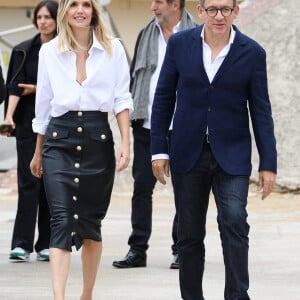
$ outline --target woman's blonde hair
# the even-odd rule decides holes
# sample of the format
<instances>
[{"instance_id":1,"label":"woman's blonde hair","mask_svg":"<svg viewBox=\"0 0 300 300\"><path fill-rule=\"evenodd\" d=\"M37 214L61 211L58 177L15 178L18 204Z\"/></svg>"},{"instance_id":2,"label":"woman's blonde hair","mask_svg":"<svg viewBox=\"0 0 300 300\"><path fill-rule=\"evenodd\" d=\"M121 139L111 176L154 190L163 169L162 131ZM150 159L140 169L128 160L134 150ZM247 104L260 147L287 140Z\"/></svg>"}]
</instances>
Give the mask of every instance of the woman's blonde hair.
<instances>
[{"instance_id":1,"label":"woman's blonde hair","mask_svg":"<svg viewBox=\"0 0 300 300\"><path fill-rule=\"evenodd\" d=\"M68 22L67 16L67 12L74 0L59 0L58 15L57 14L58 37L58 46L61 51L66 49L74 51L76 47L81 47L76 40L71 28ZM105 18L102 9L99 5L96 0L91 0L92 9L93 13L91 23L91 30L94 30L97 38L107 52L112 56L112 44L111 42L112 36L110 31L105 23Z\"/></svg>"}]
</instances>

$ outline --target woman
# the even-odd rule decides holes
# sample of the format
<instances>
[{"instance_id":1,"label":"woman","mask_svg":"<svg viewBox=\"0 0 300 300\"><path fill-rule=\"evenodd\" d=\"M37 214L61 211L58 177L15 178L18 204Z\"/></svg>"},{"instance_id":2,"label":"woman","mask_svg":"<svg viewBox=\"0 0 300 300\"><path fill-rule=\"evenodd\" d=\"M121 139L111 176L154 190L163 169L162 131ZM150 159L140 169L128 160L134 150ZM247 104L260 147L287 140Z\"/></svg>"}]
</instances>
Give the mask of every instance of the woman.
<instances>
[{"instance_id":1,"label":"woman","mask_svg":"<svg viewBox=\"0 0 300 300\"><path fill-rule=\"evenodd\" d=\"M37 260L49 260L50 220L50 215L42 180L35 178L31 173L29 166L35 149L36 139L36 135L32 130L32 119L34 118L35 96L37 76L38 60L38 55L41 45L51 40L56 34L56 21L58 2L51 0L45 0L36 5L34 12L34 23L39 33L29 40L25 41L14 47L11 57L7 77L7 88L6 115L4 123L10 125L14 131L16 139L17 155L18 167L17 165L18 181L18 207L13 232L10 256L10 260L17 260L26 261L33 250L36 219L38 210L38 229L39 235L34 248L37 253ZM2 135L10 136L10 132L5 132Z\"/></svg>"},{"instance_id":2,"label":"woman","mask_svg":"<svg viewBox=\"0 0 300 300\"><path fill-rule=\"evenodd\" d=\"M129 112L132 108L132 100L129 91L129 72L125 52L119 41L110 37L104 22L104 18L96 0L60 0L58 11L58 37L41 48L38 75L36 109L36 117L33 122L33 130L38 133L36 149L31 165L32 174L39 178L43 175L51 216L50 261L54 296L55 300L64 299L65 289L70 263L70 253L74 244L78 250L82 245L83 290L81 300L91 299L101 255L102 241L100 227L109 205L114 178L116 162L118 172L127 167L129 160L130 143L129 132ZM115 160L113 137L108 121L108 111L115 113L121 135L121 143Z\"/></svg>"}]
</instances>

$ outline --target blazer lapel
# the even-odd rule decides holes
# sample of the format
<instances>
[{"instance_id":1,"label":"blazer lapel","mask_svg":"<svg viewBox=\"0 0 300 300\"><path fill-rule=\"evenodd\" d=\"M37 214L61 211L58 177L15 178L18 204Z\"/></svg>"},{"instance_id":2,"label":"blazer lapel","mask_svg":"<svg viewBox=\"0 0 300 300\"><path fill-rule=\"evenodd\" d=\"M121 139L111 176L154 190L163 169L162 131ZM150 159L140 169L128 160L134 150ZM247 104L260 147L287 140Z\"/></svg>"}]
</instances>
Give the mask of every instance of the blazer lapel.
<instances>
[{"instance_id":1,"label":"blazer lapel","mask_svg":"<svg viewBox=\"0 0 300 300\"><path fill-rule=\"evenodd\" d=\"M219 69L214 78L213 81L214 82L220 78L234 63L236 61L243 55L243 50L242 52L243 45L243 41L242 34L238 31L236 27L234 27L236 34L234 41L231 45L230 49Z\"/></svg>"},{"instance_id":2,"label":"blazer lapel","mask_svg":"<svg viewBox=\"0 0 300 300\"><path fill-rule=\"evenodd\" d=\"M190 47L190 52L189 54L192 60L192 65L197 67L199 71L199 73L203 80L210 82L206 73L203 61L203 45L201 35L201 33L203 26L197 26L193 32L192 31Z\"/></svg>"}]
</instances>

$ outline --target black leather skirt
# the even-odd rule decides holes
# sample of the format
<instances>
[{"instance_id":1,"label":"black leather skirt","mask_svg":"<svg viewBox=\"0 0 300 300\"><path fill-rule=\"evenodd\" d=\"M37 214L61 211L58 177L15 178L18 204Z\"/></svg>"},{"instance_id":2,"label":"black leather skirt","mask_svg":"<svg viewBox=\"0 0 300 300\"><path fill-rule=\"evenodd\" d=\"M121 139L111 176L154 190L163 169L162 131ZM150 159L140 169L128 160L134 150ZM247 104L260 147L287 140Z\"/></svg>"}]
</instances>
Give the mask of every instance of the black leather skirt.
<instances>
[{"instance_id":1,"label":"black leather skirt","mask_svg":"<svg viewBox=\"0 0 300 300\"><path fill-rule=\"evenodd\" d=\"M71 111L59 117L51 119L46 132L42 157L44 183L51 215L51 234L50 247L65 249L72 252L72 245L76 246L77 250L81 247L83 239L90 239L101 242L101 222L107 211L110 201L115 171L115 160L113 136L108 121L107 113L92 111L75 112Z\"/></svg>"}]
</instances>

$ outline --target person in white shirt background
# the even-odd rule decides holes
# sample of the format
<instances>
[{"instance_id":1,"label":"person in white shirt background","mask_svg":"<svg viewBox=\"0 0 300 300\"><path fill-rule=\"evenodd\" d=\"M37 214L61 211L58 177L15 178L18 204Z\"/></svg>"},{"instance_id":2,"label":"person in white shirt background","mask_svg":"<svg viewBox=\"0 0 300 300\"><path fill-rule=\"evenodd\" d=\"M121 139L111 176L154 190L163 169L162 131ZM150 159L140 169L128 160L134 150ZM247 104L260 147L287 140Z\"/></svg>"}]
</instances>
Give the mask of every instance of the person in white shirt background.
<instances>
[{"instance_id":1,"label":"person in white shirt background","mask_svg":"<svg viewBox=\"0 0 300 300\"><path fill-rule=\"evenodd\" d=\"M110 200L116 165L119 172L128 167L130 150L129 121L129 113L134 109L129 88L130 75L125 52L119 40L112 38L104 22L104 17L96 0L60 0L58 11L58 37L41 48L38 72L36 106L36 116L33 122L33 130L38 133L36 150L31 163L32 174L37 177L43 176L51 214L50 264L51 268L54 300L64 299L66 282L70 265L70 254L74 244L78 250L82 246L83 289L80 300L91 299L101 255L102 248L101 221L105 216ZM108 112L113 112L117 120L121 136L121 143L115 156L113 137L108 121Z\"/></svg>"},{"instance_id":2,"label":"person in white shirt background","mask_svg":"<svg viewBox=\"0 0 300 300\"><path fill-rule=\"evenodd\" d=\"M117 268L127 268L146 267L147 263L147 253L149 246L149 242L152 230L152 196L157 181L152 172L150 145L150 124L152 107L155 90L166 49L168 40L173 33L196 26L196 24L191 16L185 8L185 0L153 0L150 7L154 15L150 22L139 33L130 70L131 72L131 89L134 105L134 111L131 115L131 122L133 138L133 153L134 153L132 174L134 181L134 189L131 202L131 219L132 231L128 240L129 250L125 257L119 260L113 261L113 266ZM176 242L177 244L177 216L176 213L173 219L172 232L172 245L171 247L173 258L169 268L173 269L179 269L179 263ZM171 125L169 135L171 137Z\"/></svg>"}]
</instances>

